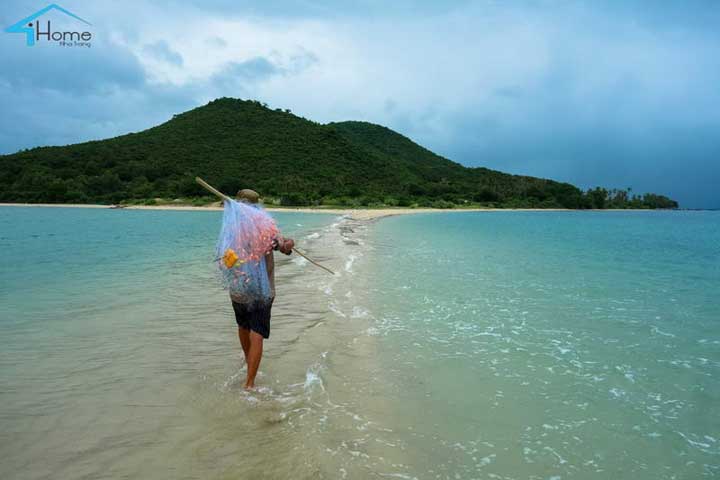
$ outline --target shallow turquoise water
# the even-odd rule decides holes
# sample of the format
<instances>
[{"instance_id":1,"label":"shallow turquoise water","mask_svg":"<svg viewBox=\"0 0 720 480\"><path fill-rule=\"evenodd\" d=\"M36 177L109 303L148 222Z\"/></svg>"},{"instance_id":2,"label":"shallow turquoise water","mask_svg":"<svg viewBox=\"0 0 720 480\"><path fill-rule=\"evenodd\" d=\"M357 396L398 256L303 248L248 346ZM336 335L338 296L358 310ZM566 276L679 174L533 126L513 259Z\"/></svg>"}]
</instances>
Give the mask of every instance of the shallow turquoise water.
<instances>
[{"instance_id":1,"label":"shallow turquoise water","mask_svg":"<svg viewBox=\"0 0 720 480\"><path fill-rule=\"evenodd\" d=\"M581 478L713 478L720 473L720 214L715 212L508 212L429 214L386 218L370 224L311 214L276 214L282 229L338 273L333 278L297 259L280 258L272 333L261 368L258 393L242 391L242 369L227 294L220 289L211 261L221 213L0 207L0 475L4 478Z\"/></svg>"},{"instance_id":2,"label":"shallow turquoise water","mask_svg":"<svg viewBox=\"0 0 720 480\"><path fill-rule=\"evenodd\" d=\"M463 478L589 478L696 478L720 476L720 213L716 212L515 212L410 216L385 219L376 226L375 271L374 305L385 364L406 421L415 424L406 448L424 452L412 473L427 472L427 477L450 478L457 473Z\"/></svg>"},{"instance_id":3,"label":"shallow turquoise water","mask_svg":"<svg viewBox=\"0 0 720 480\"><path fill-rule=\"evenodd\" d=\"M212 262L222 212L141 211L97 209L0 207L0 459L0 478L203 478L226 467L221 462L196 472L187 467L200 461L186 450L195 449L214 421L200 406L211 401L227 401L225 383L238 376L240 354L227 292L222 290ZM274 215L285 234L302 236L328 224L335 217L328 215L278 213ZM284 336L275 334L275 352ZM291 337L296 329L291 325L284 329ZM185 472L181 476L168 462Z\"/></svg>"}]
</instances>

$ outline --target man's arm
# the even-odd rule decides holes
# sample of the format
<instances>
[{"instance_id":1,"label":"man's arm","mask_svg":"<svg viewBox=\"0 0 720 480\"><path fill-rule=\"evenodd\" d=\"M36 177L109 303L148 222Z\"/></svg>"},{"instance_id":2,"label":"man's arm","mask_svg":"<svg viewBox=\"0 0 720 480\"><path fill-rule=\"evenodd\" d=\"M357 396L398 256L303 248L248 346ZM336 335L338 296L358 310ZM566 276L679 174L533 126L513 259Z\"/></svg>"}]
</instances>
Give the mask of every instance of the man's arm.
<instances>
[{"instance_id":1,"label":"man's arm","mask_svg":"<svg viewBox=\"0 0 720 480\"><path fill-rule=\"evenodd\" d=\"M271 290L271 294L274 299L275 295L275 288L274 265L274 250L278 250L287 255L290 255L294 246L294 240L285 238L280 235L278 235L273 239L271 248L265 255L266 269Z\"/></svg>"},{"instance_id":2,"label":"man's arm","mask_svg":"<svg viewBox=\"0 0 720 480\"><path fill-rule=\"evenodd\" d=\"M275 296L275 287L274 266L274 253L272 250L265 254L266 269L270 286L271 294L272 298L276 297Z\"/></svg>"}]
</instances>

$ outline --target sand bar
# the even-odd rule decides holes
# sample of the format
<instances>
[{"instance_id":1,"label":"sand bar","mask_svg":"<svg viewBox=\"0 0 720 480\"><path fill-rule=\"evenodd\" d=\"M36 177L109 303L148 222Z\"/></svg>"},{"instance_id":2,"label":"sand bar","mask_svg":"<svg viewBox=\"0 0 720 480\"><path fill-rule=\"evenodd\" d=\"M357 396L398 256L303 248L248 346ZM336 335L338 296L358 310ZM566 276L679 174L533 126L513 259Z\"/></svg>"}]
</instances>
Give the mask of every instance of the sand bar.
<instances>
[{"instance_id":1,"label":"sand bar","mask_svg":"<svg viewBox=\"0 0 720 480\"><path fill-rule=\"evenodd\" d=\"M540 209L526 208L415 208L394 207L378 208L287 207L264 206L267 210L273 212L318 213L344 215L356 220L371 220L389 216L415 214L452 212L579 212L597 211L606 212L614 211L629 212L634 211L647 212L653 210L643 209L586 209L582 210L555 208ZM223 211L220 202L206 206L176 205L169 204L163 205L138 205L120 206L96 204L71 204L21 203L0 203L0 207L43 207L66 208L89 208L102 209L147 210L188 211Z\"/></svg>"}]
</instances>

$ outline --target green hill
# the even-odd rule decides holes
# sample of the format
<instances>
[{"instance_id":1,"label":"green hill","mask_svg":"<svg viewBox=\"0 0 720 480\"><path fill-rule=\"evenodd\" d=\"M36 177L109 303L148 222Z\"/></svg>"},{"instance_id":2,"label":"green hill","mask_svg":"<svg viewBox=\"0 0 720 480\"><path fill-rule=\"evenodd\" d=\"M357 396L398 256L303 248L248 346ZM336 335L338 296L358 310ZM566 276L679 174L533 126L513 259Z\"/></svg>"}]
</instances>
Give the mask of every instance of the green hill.
<instances>
[{"instance_id":1,"label":"green hill","mask_svg":"<svg viewBox=\"0 0 720 480\"><path fill-rule=\"evenodd\" d=\"M598 189L585 193L570 184L532 177L511 175L483 168L468 168L437 155L388 128L364 122L345 122L323 125L278 109L274 110L259 102L222 98L206 105L175 116L168 122L147 130L104 140L59 147L39 147L0 157L0 202L109 203L143 201L155 198L198 198L207 195L193 181L196 174L231 195L241 187L257 189L267 200L290 205L380 205L462 206L479 204L515 207L603 208L607 207L674 208L678 203L664 197L651 194L629 198L625 191L614 192Z\"/></svg>"}]
</instances>

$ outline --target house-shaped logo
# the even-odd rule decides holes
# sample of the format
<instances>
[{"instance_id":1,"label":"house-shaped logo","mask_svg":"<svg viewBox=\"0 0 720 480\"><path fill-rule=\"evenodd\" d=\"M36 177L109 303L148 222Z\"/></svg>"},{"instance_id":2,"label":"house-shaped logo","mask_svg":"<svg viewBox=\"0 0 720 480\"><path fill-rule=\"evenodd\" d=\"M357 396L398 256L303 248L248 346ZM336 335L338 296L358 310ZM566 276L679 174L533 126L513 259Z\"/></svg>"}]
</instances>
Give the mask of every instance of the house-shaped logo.
<instances>
[{"instance_id":1,"label":"house-shaped logo","mask_svg":"<svg viewBox=\"0 0 720 480\"><path fill-rule=\"evenodd\" d=\"M74 20L88 26L92 26L91 23L56 4L51 4L42 9L6 28L4 32L11 33L22 33L26 35L26 46L34 46L38 42L45 42L54 43L61 46L82 46L89 47L93 36L92 32L71 30L67 31L54 29L50 19L46 20L38 19L49 12L57 11Z\"/></svg>"}]
</instances>

